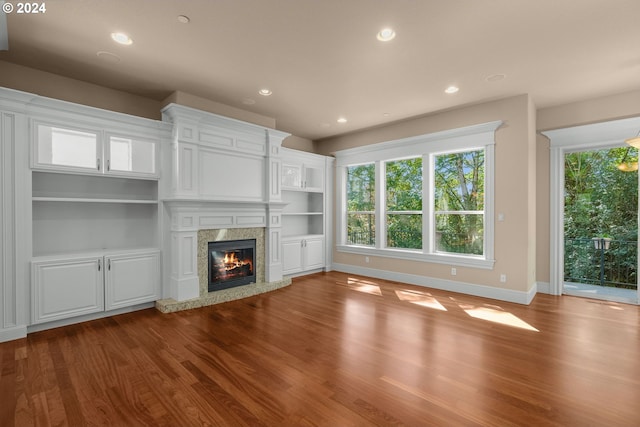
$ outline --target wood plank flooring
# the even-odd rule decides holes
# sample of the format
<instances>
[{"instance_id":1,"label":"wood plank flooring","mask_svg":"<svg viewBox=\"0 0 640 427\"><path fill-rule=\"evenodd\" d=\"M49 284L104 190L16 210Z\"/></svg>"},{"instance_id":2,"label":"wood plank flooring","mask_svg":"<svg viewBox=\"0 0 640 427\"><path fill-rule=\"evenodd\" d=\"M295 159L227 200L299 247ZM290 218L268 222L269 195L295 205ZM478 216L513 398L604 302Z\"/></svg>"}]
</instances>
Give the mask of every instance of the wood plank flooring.
<instances>
[{"instance_id":1,"label":"wood plank flooring","mask_svg":"<svg viewBox=\"0 0 640 427\"><path fill-rule=\"evenodd\" d=\"M530 307L333 272L296 278L291 286L278 291L225 304L165 315L153 309L31 334L25 339L0 344L0 426L13 426L388 426L640 426L640 309L636 306L538 294Z\"/></svg>"}]
</instances>

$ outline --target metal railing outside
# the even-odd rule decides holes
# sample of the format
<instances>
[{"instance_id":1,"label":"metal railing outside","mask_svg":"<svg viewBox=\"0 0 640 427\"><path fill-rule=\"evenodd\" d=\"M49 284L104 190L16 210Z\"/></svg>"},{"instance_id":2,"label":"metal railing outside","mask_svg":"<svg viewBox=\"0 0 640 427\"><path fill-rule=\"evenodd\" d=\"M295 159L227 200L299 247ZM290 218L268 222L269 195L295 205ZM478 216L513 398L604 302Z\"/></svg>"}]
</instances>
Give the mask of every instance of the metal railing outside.
<instances>
[{"instance_id":1,"label":"metal railing outside","mask_svg":"<svg viewBox=\"0 0 640 427\"><path fill-rule=\"evenodd\" d=\"M569 282L630 289L637 289L637 262L638 243L634 241L627 241L602 238L577 238L575 239L565 239L564 261L565 267L564 280Z\"/></svg>"}]
</instances>

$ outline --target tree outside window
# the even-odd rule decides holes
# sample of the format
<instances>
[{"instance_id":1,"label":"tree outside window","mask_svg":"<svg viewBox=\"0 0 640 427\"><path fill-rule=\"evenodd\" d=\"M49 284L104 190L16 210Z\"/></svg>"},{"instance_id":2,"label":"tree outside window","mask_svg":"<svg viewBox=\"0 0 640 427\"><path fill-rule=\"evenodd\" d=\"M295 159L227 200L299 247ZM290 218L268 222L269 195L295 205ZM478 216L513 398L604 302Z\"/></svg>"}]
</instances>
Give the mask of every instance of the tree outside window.
<instances>
[{"instance_id":1,"label":"tree outside window","mask_svg":"<svg viewBox=\"0 0 640 427\"><path fill-rule=\"evenodd\" d=\"M387 237L387 248L422 249L422 184L423 180L422 171L422 157L385 162L386 176L386 215Z\"/></svg>"},{"instance_id":2,"label":"tree outside window","mask_svg":"<svg viewBox=\"0 0 640 427\"><path fill-rule=\"evenodd\" d=\"M484 162L485 150L477 150L455 153L448 153L434 156L434 172L435 190L434 199L435 251L476 255L484 255L484 183L485 179Z\"/></svg>"},{"instance_id":3,"label":"tree outside window","mask_svg":"<svg viewBox=\"0 0 640 427\"><path fill-rule=\"evenodd\" d=\"M375 246L375 163L347 167L347 243L351 245L356 245Z\"/></svg>"}]
</instances>

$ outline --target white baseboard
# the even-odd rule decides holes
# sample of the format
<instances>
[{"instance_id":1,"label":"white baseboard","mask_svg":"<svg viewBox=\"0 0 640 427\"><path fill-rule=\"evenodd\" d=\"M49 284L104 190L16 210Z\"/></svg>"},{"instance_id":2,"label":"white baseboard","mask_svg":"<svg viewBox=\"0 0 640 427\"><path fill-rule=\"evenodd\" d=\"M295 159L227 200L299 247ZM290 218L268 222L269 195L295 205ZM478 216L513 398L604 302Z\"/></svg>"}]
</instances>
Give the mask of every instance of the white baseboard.
<instances>
[{"instance_id":1,"label":"white baseboard","mask_svg":"<svg viewBox=\"0 0 640 427\"><path fill-rule=\"evenodd\" d=\"M27 329L28 333L36 332L55 328L84 322L132 312L145 309L152 308L155 306L155 302L149 302L137 305L118 309L105 312L101 312L65 319L39 324L30 325Z\"/></svg>"},{"instance_id":2,"label":"white baseboard","mask_svg":"<svg viewBox=\"0 0 640 427\"><path fill-rule=\"evenodd\" d=\"M551 291L550 285L551 286L549 282L538 282L536 283L537 287L537 293L552 294Z\"/></svg>"},{"instance_id":3,"label":"white baseboard","mask_svg":"<svg viewBox=\"0 0 640 427\"><path fill-rule=\"evenodd\" d=\"M17 326L0 330L0 342L5 342L27 337L27 326L25 325Z\"/></svg>"},{"instance_id":4,"label":"white baseboard","mask_svg":"<svg viewBox=\"0 0 640 427\"><path fill-rule=\"evenodd\" d=\"M527 292L496 288L489 286L455 281L443 279L376 269L356 266L345 264L334 263L332 266L334 270L342 272L360 275L387 280L396 281L436 289L454 292L492 299L528 305L533 299L537 291L536 284Z\"/></svg>"}]
</instances>

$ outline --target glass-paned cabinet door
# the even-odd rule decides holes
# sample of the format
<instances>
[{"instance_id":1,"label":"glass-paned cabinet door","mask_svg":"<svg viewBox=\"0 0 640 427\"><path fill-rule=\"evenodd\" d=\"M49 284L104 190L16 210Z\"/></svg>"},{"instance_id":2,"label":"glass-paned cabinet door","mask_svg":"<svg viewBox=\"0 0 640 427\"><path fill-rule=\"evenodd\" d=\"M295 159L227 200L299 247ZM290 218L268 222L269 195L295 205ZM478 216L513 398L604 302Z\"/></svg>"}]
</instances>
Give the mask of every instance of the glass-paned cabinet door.
<instances>
[{"instance_id":1,"label":"glass-paned cabinet door","mask_svg":"<svg viewBox=\"0 0 640 427\"><path fill-rule=\"evenodd\" d=\"M148 140L139 139L117 136L109 136L107 143L107 173L144 175L157 176L157 142Z\"/></svg>"},{"instance_id":2,"label":"glass-paned cabinet door","mask_svg":"<svg viewBox=\"0 0 640 427\"><path fill-rule=\"evenodd\" d=\"M305 165L304 170L304 188L309 191L323 191L324 187L324 168L321 166L309 165Z\"/></svg>"},{"instance_id":3,"label":"glass-paned cabinet door","mask_svg":"<svg viewBox=\"0 0 640 427\"><path fill-rule=\"evenodd\" d=\"M282 177L281 184L284 189L301 189L303 185L303 180L302 171L303 169L302 164L283 164L282 169Z\"/></svg>"},{"instance_id":4,"label":"glass-paned cabinet door","mask_svg":"<svg viewBox=\"0 0 640 427\"><path fill-rule=\"evenodd\" d=\"M101 143L98 131L74 129L45 124L36 124L36 138L33 156L33 166L49 169L65 169L100 172L101 166Z\"/></svg>"}]
</instances>

